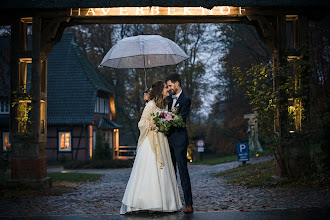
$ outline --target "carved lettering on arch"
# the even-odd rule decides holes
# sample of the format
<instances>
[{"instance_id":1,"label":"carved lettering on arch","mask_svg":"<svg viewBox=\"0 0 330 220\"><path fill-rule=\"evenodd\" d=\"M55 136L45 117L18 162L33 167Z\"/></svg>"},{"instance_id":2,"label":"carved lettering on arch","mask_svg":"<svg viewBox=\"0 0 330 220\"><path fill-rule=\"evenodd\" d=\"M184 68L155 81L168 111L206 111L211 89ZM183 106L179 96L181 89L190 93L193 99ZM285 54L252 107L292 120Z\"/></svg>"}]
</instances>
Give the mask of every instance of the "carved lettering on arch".
<instances>
[{"instance_id":1,"label":"carved lettering on arch","mask_svg":"<svg viewBox=\"0 0 330 220\"><path fill-rule=\"evenodd\" d=\"M214 6L211 10L201 7L165 7L153 6L151 7L127 7L93 8L85 8L71 9L71 16L78 17L103 16L243 16L246 10L246 9L241 7L223 6Z\"/></svg>"}]
</instances>

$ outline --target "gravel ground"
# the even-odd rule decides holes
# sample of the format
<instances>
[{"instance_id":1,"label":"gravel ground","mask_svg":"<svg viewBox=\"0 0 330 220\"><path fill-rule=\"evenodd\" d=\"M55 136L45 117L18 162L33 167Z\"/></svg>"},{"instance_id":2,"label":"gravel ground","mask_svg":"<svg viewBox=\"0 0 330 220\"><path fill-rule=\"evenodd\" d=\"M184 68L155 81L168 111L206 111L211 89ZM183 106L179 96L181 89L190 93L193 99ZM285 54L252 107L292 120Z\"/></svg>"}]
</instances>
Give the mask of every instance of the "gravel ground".
<instances>
[{"instance_id":1,"label":"gravel ground","mask_svg":"<svg viewBox=\"0 0 330 220\"><path fill-rule=\"evenodd\" d=\"M236 162L211 166L205 165L193 165L189 166L192 188L194 207L195 211L200 212L219 211L234 210L247 211L259 209L276 209L297 208L320 207L330 207L330 198L329 189L298 189L276 188L267 189L259 188L248 188L240 186L235 186L227 184L223 178L212 177L211 174L233 168L238 166L242 163ZM89 170L75 170L72 172L98 173L104 175L99 181L75 185L72 192L63 194L59 196L40 197L25 199L0 199L0 216L18 216L41 215L76 215L93 214L100 215L119 214L121 202L131 169L125 169ZM256 163L262 161L272 159L269 157L262 157L257 159L252 158L249 163ZM181 186L179 185L182 200L183 198ZM58 170L49 170L49 172L60 171Z\"/></svg>"}]
</instances>

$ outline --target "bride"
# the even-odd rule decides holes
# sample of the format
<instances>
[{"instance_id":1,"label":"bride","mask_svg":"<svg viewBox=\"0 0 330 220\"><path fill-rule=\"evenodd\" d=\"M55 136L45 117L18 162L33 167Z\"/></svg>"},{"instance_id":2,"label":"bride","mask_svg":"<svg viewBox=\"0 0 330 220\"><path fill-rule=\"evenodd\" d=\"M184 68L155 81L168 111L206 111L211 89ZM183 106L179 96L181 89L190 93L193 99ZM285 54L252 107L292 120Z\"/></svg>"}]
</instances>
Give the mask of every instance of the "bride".
<instances>
[{"instance_id":1,"label":"bride","mask_svg":"<svg viewBox=\"0 0 330 220\"><path fill-rule=\"evenodd\" d=\"M150 93L150 100L145 107L138 125L140 132L137 149L137 153L129 180L127 184L121 207L120 214L124 214L128 212L143 210L159 211L164 212L173 212L179 210L182 206L176 178L173 166L171 159L171 155L167 138L164 133L158 132L156 126L153 122L153 116L150 114L165 110L166 106L166 99L169 94L166 87L166 84L162 80L153 82Z\"/></svg>"}]
</instances>

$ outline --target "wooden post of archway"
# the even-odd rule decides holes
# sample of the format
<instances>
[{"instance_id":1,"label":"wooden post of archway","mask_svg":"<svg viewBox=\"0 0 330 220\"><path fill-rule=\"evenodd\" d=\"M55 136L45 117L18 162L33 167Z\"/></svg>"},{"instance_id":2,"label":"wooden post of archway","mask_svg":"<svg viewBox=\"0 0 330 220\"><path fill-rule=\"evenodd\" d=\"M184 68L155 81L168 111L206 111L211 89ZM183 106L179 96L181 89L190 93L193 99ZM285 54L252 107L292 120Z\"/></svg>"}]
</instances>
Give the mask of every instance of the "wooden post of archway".
<instances>
[{"instance_id":1,"label":"wooden post of archway","mask_svg":"<svg viewBox=\"0 0 330 220\"><path fill-rule=\"evenodd\" d=\"M250 16L249 18L251 22L255 27L260 37L267 45L273 56L274 77L273 84L273 89L277 97L281 100L280 105L275 107L274 124L274 134L280 139L284 136L288 136L290 131L287 125L288 119L288 113L287 108L289 105L288 100L293 97L286 97L285 92L279 87L285 83L286 83L286 79L278 71L278 67L283 67L287 64L289 56L293 55L297 55L299 50L307 43L308 29L308 21L306 16L298 15L278 15L273 17L257 16ZM303 155L302 151L296 143L290 144L281 143L278 147L277 155L286 154L285 158L278 157L276 161L276 175L281 176L290 175L288 176L297 177L302 175L308 167L308 155ZM299 131L308 127L309 113L309 91L305 91L307 96L304 103L300 104L304 106L305 112L304 123L301 118L297 116L295 124L299 124L294 132ZM291 19L295 20L294 21L292 33L293 48L288 48L288 43L286 29L288 28L286 22ZM299 76L295 76L296 80L300 80L300 86L305 86L307 89L309 85L309 77L297 79Z\"/></svg>"},{"instance_id":2,"label":"wooden post of archway","mask_svg":"<svg viewBox=\"0 0 330 220\"><path fill-rule=\"evenodd\" d=\"M41 20L39 16L32 18L16 18L11 27L11 75L11 103L10 126L10 134L12 150L11 173L11 179L10 183L13 184L24 182L31 185L40 184L50 185L49 178L46 178L46 157L45 153L46 137L46 108L45 106L46 102L45 97L41 97L41 87L45 94L46 68L41 67L40 43L41 31ZM32 23L32 50L28 49L27 25ZM32 63L31 78L31 87L29 93L27 78L27 66ZM30 92L31 98L27 97ZM43 73L41 73L41 69L44 69ZM41 79L45 80L43 81L41 86Z\"/></svg>"},{"instance_id":3,"label":"wooden post of archway","mask_svg":"<svg viewBox=\"0 0 330 220\"><path fill-rule=\"evenodd\" d=\"M21 184L25 184L40 187L51 187L51 180L47 175L46 155L47 133L47 56L54 44L59 41L65 27L65 17L52 19L44 19L39 15L32 17L19 17L13 20L11 24L11 45L10 70L11 76L10 80L11 92L10 137L12 150L11 171L11 179L8 183L12 185ZM28 47L27 25L32 25L32 48ZM32 64L31 75L31 87L28 92L27 69L28 64ZM23 115L27 116L26 120L20 119ZM27 97L30 92L31 98Z\"/></svg>"}]
</instances>

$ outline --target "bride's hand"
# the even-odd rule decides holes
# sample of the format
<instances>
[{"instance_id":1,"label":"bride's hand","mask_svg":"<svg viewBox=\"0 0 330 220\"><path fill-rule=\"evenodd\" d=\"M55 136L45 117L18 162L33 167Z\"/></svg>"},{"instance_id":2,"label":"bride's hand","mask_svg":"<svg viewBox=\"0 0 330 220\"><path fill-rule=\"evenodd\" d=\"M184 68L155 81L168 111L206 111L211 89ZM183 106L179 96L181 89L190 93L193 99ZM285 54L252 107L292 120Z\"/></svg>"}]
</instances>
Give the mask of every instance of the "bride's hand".
<instances>
[{"instance_id":1,"label":"bride's hand","mask_svg":"<svg viewBox=\"0 0 330 220\"><path fill-rule=\"evenodd\" d=\"M157 128L158 127L154 124L152 124L149 126L151 130L156 130Z\"/></svg>"}]
</instances>

